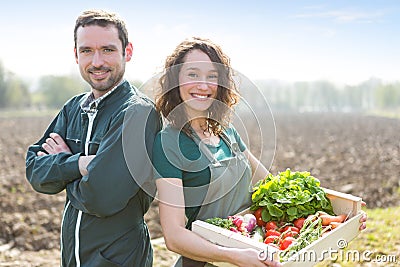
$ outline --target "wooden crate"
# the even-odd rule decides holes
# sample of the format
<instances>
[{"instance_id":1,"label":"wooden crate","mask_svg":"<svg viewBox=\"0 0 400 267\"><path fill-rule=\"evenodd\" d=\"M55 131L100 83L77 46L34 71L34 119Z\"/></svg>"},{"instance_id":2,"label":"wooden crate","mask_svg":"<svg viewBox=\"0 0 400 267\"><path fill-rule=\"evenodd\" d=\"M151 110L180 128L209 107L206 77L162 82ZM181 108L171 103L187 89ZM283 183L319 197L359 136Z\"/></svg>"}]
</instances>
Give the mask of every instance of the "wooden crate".
<instances>
[{"instance_id":1,"label":"wooden crate","mask_svg":"<svg viewBox=\"0 0 400 267\"><path fill-rule=\"evenodd\" d=\"M282 263L285 267L297 266L302 267L307 267L312 266L321 261L328 258L331 255L339 255L341 249L359 234L359 230L361 214L361 208L362 198L347 194L324 188L327 196L331 201L335 214L349 214L349 219L340 226L303 249L286 262ZM278 260L277 249L273 247L244 236L240 234L212 225L200 220L196 220L192 225L192 231L196 233L209 241L225 247L246 248L253 248L268 253L269 258L273 257L276 260ZM233 266L229 263L213 262L214 266L227 267ZM251 212L247 209L238 214L243 214Z\"/></svg>"}]
</instances>

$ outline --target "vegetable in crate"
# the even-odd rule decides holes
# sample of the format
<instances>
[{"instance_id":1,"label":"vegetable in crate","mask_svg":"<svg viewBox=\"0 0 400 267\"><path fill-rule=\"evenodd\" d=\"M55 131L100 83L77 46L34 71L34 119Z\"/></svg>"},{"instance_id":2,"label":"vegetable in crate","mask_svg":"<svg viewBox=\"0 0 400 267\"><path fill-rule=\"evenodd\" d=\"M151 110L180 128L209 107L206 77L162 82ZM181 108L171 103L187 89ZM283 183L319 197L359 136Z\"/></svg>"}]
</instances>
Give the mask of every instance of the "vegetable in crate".
<instances>
[{"instance_id":1,"label":"vegetable in crate","mask_svg":"<svg viewBox=\"0 0 400 267\"><path fill-rule=\"evenodd\" d=\"M315 241L321 237L325 232L329 231L330 227L324 228L322 223L323 219L321 218L321 214L322 213L318 212L314 215L310 215L304 221L304 223L297 238L293 240L288 244L281 244L281 249L284 249L279 254L281 262L287 261L289 258L299 251Z\"/></svg>"},{"instance_id":2,"label":"vegetable in crate","mask_svg":"<svg viewBox=\"0 0 400 267\"><path fill-rule=\"evenodd\" d=\"M329 214L334 215L332 206L324 191L320 186L320 181L316 178L311 176L309 172L291 172L289 168L285 171L279 173L275 176L270 173L265 179L261 180L255 185L252 197L252 204L250 209L255 211L262 207L261 217L264 222L274 221L283 222L291 222L299 218L306 217L311 214L314 214L318 211L323 211Z\"/></svg>"},{"instance_id":3,"label":"vegetable in crate","mask_svg":"<svg viewBox=\"0 0 400 267\"><path fill-rule=\"evenodd\" d=\"M205 220L206 222L220 227L226 229L239 233L246 236L250 236L250 234L256 226L256 219L254 215L252 214L245 214L244 216L238 215L230 216L226 219L221 218L217 217L211 218Z\"/></svg>"},{"instance_id":4,"label":"vegetable in crate","mask_svg":"<svg viewBox=\"0 0 400 267\"><path fill-rule=\"evenodd\" d=\"M234 227L236 228L236 226L233 222L233 219L231 218L226 219L217 217L213 217L215 218L210 218L205 220L206 222L219 227L229 230Z\"/></svg>"}]
</instances>

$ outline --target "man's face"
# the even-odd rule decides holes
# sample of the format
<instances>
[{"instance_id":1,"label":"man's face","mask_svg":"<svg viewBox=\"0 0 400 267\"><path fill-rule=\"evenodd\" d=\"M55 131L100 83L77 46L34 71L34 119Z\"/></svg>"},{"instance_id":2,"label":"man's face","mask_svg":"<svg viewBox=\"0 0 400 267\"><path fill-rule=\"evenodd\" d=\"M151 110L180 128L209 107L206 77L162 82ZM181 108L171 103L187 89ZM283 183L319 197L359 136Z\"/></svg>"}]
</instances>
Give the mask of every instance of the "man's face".
<instances>
[{"instance_id":1,"label":"man's face","mask_svg":"<svg viewBox=\"0 0 400 267\"><path fill-rule=\"evenodd\" d=\"M96 98L104 94L110 90L120 82L124 75L126 62L130 61L132 54L132 47L131 43L125 48L122 47L122 43L118 37L118 32L117 28L113 26L103 27L95 25L86 26L78 28L77 33L77 39L75 53L76 57L76 61L78 65L83 79L91 85L93 93Z\"/></svg>"}]
</instances>

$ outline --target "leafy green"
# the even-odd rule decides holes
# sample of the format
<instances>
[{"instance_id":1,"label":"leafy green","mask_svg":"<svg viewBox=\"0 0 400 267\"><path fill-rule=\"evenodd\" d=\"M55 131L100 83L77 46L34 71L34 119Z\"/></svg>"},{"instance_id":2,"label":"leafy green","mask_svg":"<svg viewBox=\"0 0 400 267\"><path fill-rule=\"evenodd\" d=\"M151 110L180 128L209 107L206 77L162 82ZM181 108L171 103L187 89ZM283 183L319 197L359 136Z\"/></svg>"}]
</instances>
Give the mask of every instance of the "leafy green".
<instances>
[{"instance_id":1,"label":"leafy green","mask_svg":"<svg viewBox=\"0 0 400 267\"><path fill-rule=\"evenodd\" d=\"M233 222L231 218L225 219L216 217L214 218L210 218L205 220L205 222L221 227L225 229L231 230L229 229L232 227L236 227Z\"/></svg>"},{"instance_id":2,"label":"leafy green","mask_svg":"<svg viewBox=\"0 0 400 267\"><path fill-rule=\"evenodd\" d=\"M251 210L255 210L262 206L264 208L261 214L263 221L285 221L290 222L301 217L306 217L311 214L314 214L318 211L324 211L334 216L332 205L330 201L326 196L326 194L320 186L320 181L316 178L311 176L309 172L292 172L289 168L285 171L279 173L275 176L270 174L264 179L258 182L253 189Z\"/></svg>"}]
</instances>

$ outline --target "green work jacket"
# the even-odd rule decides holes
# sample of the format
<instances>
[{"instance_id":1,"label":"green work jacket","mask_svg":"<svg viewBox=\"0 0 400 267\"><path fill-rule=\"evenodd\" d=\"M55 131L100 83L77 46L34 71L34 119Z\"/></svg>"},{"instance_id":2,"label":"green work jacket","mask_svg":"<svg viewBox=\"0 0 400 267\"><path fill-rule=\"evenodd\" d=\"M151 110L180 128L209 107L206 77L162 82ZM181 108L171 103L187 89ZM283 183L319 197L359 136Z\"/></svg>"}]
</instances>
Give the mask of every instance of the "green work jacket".
<instances>
[{"instance_id":1,"label":"green work jacket","mask_svg":"<svg viewBox=\"0 0 400 267\"><path fill-rule=\"evenodd\" d=\"M161 120L151 101L133 87L126 80L97 104L95 117L83 110L81 106L89 94L81 94L70 99L51 123L41 139L28 149L26 160L26 177L36 191L47 194L56 194L66 189L66 201L62 218L61 241L61 266L152 266L152 251L149 233L143 218L153 200L154 192L143 190L142 183L148 182L153 190L151 159L151 153L155 135L160 130ZM66 142L72 153L63 153L40 156L35 155L52 132L58 133ZM88 175L82 177L78 165L78 160L81 155L96 155L87 167ZM130 151L129 156L123 151Z\"/></svg>"}]
</instances>

